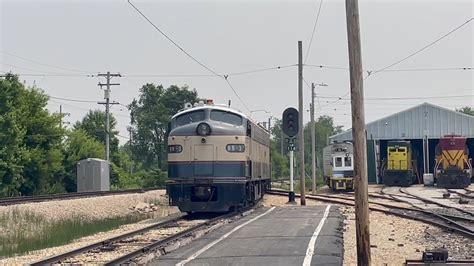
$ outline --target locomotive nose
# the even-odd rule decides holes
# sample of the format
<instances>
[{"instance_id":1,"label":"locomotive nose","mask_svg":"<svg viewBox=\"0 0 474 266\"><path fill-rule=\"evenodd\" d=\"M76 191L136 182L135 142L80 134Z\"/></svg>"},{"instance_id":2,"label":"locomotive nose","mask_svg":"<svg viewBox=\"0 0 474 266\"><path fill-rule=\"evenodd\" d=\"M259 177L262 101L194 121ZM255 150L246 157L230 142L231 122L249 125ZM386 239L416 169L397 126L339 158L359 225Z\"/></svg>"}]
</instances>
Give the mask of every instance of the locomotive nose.
<instances>
[{"instance_id":1,"label":"locomotive nose","mask_svg":"<svg viewBox=\"0 0 474 266\"><path fill-rule=\"evenodd\" d=\"M204 122L199 124L198 125L196 129L196 133L199 135L204 136L210 135L211 131L211 129L210 125Z\"/></svg>"}]
</instances>

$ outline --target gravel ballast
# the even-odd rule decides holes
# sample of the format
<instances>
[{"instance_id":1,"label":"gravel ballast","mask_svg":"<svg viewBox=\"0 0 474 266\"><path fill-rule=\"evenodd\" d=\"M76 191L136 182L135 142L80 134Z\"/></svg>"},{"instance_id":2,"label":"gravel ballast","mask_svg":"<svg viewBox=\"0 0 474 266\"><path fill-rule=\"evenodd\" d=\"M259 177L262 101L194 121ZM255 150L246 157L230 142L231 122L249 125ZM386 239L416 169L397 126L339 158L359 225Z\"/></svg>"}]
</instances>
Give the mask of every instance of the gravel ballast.
<instances>
[{"instance_id":1,"label":"gravel ballast","mask_svg":"<svg viewBox=\"0 0 474 266\"><path fill-rule=\"evenodd\" d=\"M168 206L168 201L164 190L155 190L142 193L115 195L98 197L51 201L5 206L0 207L0 215L7 215L13 213L26 213L35 215L47 221L51 222L78 217L83 219L100 221L106 219L124 217L132 215L143 215L144 210L143 206L149 206L145 210L147 219L136 223L124 225L116 229L105 232L101 232L93 235L79 238L68 244L62 246L43 249L29 252L25 255L8 258L0 260L0 265L17 265L30 263L39 259L60 253L115 236L122 234L128 231L136 230L147 226L154 222L161 217L169 216L180 212L177 208ZM8 228L0 226L0 233L7 233Z\"/></svg>"}]
</instances>

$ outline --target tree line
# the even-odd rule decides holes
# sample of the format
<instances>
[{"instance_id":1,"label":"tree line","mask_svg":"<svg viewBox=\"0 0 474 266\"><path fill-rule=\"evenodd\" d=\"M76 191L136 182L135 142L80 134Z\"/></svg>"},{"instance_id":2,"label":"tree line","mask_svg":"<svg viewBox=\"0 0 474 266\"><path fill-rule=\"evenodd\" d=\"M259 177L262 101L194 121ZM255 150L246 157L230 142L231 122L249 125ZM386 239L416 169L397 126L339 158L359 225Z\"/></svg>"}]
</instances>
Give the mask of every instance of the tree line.
<instances>
[{"instance_id":1,"label":"tree line","mask_svg":"<svg viewBox=\"0 0 474 266\"><path fill-rule=\"evenodd\" d=\"M12 74L8 74L0 80L0 197L10 196L76 192L76 165L79 160L90 158L105 158L105 112L98 110L91 110L70 129L63 128L61 124L63 114L49 112L46 108L49 98L41 89L34 87L27 87L19 81L18 77ZM140 188L162 186L167 177L166 168L166 137L167 125L171 118L178 110L183 108L185 102L194 102L198 101L197 92L186 87L171 86L165 89L162 85L146 84L140 90L139 96L128 105L131 117L129 130L131 138L123 145L119 145L118 134L116 128L117 122L112 113L110 119L110 150L111 166L110 176L112 189Z\"/></svg>"},{"instance_id":2,"label":"tree line","mask_svg":"<svg viewBox=\"0 0 474 266\"><path fill-rule=\"evenodd\" d=\"M27 87L19 81L18 77L12 74L8 74L0 80L0 197L11 196L72 192L76 191L76 165L79 160L90 158L105 158L105 113L101 110L91 110L68 130L62 126L63 114L49 112L46 108L49 98L39 87ZM112 113L110 119L111 185L112 189L141 188L163 186L167 176L166 152L168 124L174 114L184 107L184 103L200 101L197 91L186 86L172 86L165 88L161 85L147 83L140 88L138 97L133 99L127 107L130 112L129 140L120 146L116 128L117 122ZM272 177L276 179L287 179L289 175L289 161L287 155L287 141L281 130L281 121L277 120L271 130ZM342 131L342 127L335 125L332 117L322 116L315 121L317 161L318 169L322 166L322 149L327 145L328 137ZM311 176L310 127L309 123L304 126L305 136L305 157L307 177ZM468 106L456 110L474 116L474 110ZM316 174L321 177L320 171Z\"/></svg>"}]
</instances>

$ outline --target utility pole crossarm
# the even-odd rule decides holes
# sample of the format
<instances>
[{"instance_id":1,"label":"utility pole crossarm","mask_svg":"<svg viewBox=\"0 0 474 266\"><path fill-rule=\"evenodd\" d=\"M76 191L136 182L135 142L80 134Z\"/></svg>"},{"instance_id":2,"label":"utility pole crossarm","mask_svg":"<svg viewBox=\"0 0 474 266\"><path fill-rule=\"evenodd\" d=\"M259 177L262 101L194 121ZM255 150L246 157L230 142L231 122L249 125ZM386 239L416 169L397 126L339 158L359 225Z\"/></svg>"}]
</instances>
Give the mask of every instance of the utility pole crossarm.
<instances>
[{"instance_id":1,"label":"utility pole crossarm","mask_svg":"<svg viewBox=\"0 0 474 266\"><path fill-rule=\"evenodd\" d=\"M106 83L104 84L99 82L98 84L101 88L106 85L106 89L104 91L104 95L105 103L100 102L97 104L105 104L106 108L106 122L105 120L106 128L106 133L105 131L106 137L106 157L105 159L110 162L110 111L110 107L108 107L112 104L119 104L114 102L110 104L110 87L113 86L117 86L121 84L117 83L112 83L110 82L113 76L114 77L121 77L120 73L110 73L110 71L106 72L108 73L100 73L96 76L105 77L106 79Z\"/></svg>"}]
</instances>

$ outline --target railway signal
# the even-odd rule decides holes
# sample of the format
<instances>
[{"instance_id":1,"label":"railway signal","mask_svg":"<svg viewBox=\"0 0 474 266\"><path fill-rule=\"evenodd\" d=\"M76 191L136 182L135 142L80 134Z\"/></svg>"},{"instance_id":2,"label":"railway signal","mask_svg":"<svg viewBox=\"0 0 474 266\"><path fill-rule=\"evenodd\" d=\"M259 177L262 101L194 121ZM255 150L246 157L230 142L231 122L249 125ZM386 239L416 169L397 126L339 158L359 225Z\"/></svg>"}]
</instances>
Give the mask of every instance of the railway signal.
<instances>
[{"instance_id":1,"label":"railway signal","mask_svg":"<svg viewBox=\"0 0 474 266\"><path fill-rule=\"evenodd\" d=\"M290 184L289 203L295 203L295 195L293 185L294 173L293 169L294 161L295 137L298 133L299 129L299 120L298 118L299 112L294 108L291 107L286 109L283 113L282 122L282 130L288 137L288 146L290 161Z\"/></svg>"},{"instance_id":2,"label":"railway signal","mask_svg":"<svg viewBox=\"0 0 474 266\"><path fill-rule=\"evenodd\" d=\"M291 138L295 137L298 133L299 123L298 115L299 115L297 110L295 108L289 107L283 112L282 122L283 124L282 128L284 133L289 137Z\"/></svg>"}]
</instances>

